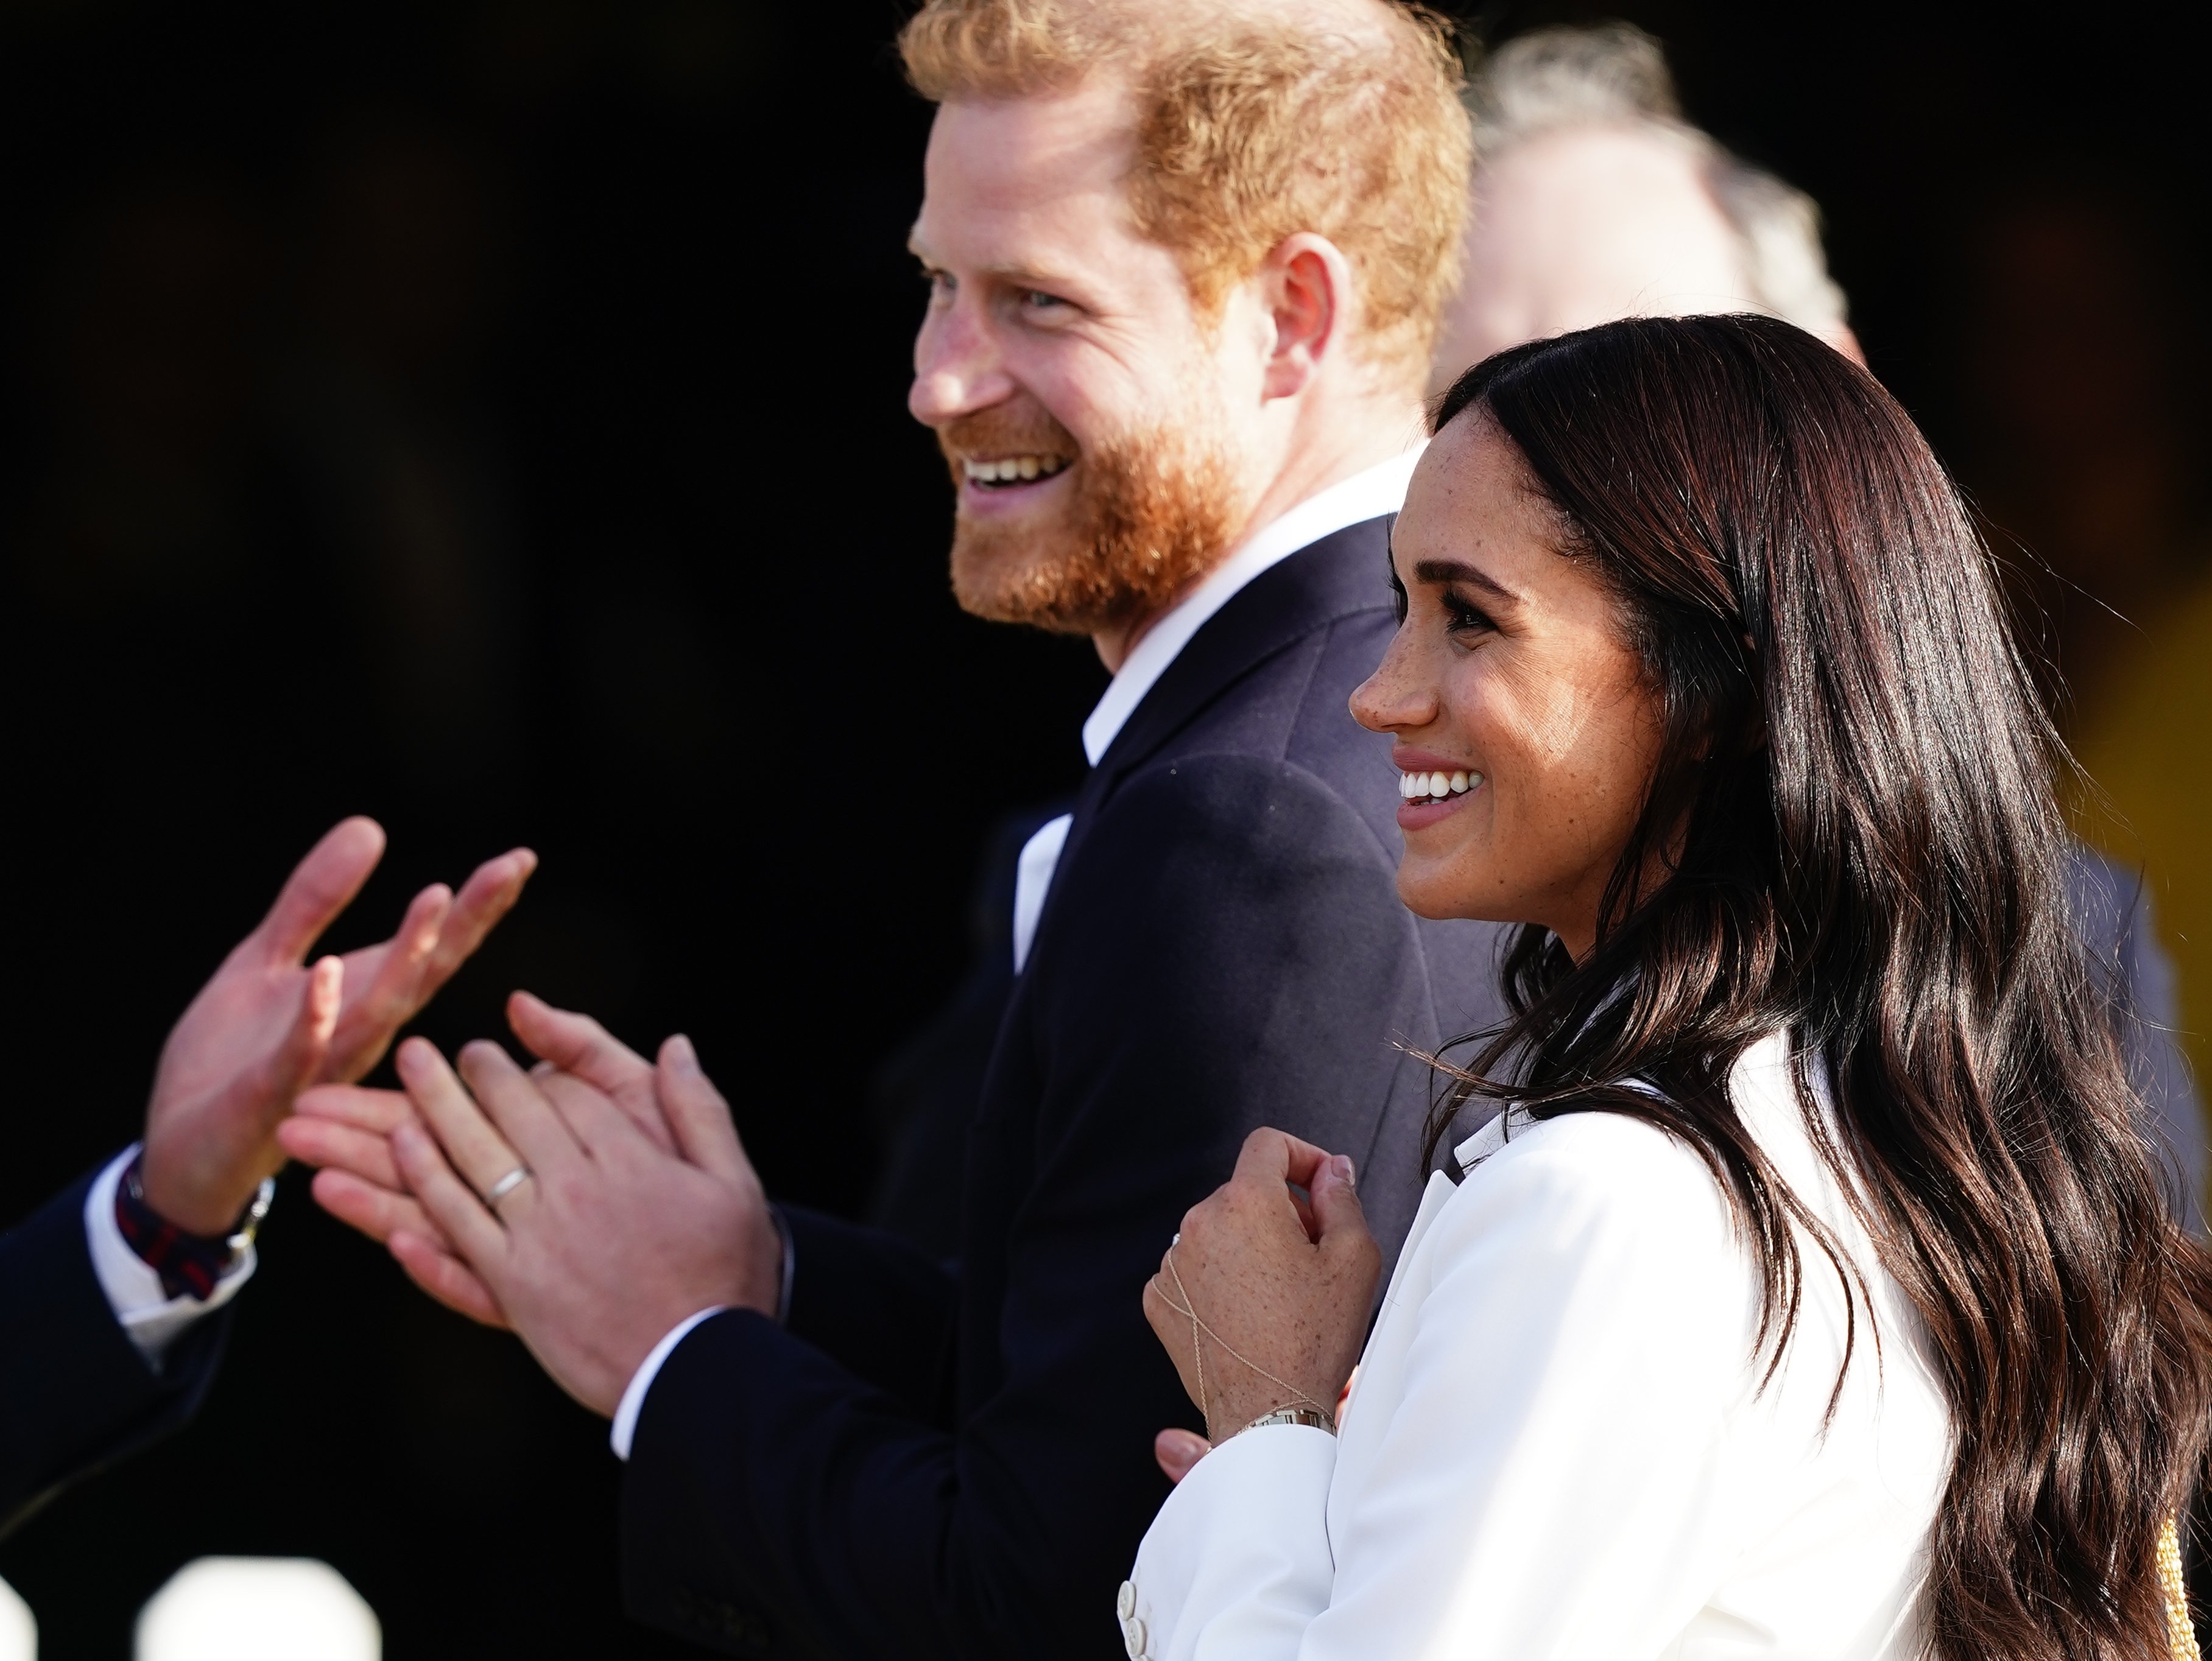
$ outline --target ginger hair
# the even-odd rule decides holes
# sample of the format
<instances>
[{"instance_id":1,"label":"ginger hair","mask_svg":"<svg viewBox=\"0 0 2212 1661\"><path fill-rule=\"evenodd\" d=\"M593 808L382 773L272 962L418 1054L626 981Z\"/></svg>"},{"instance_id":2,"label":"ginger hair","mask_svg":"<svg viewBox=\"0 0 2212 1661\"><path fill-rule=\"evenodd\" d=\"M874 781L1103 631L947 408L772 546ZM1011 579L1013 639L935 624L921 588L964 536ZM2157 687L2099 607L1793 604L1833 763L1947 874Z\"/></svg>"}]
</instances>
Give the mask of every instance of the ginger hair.
<instances>
[{"instance_id":1,"label":"ginger hair","mask_svg":"<svg viewBox=\"0 0 2212 1661\"><path fill-rule=\"evenodd\" d=\"M1139 232L1174 252L1201 315L1217 316L1226 296L1286 237L1302 231L1324 236L1341 250L1354 272L1364 322L1354 352L1392 373L1422 379L1443 307L1456 284L1472 155L1468 120L1458 98L1462 73L1447 24L1422 9L1387 0L1288 4L1276 0L927 0L898 37L907 76L932 102L1054 95L1098 74L1127 80L1135 100L1136 155L1127 188Z\"/></svg>"}]
</instances>

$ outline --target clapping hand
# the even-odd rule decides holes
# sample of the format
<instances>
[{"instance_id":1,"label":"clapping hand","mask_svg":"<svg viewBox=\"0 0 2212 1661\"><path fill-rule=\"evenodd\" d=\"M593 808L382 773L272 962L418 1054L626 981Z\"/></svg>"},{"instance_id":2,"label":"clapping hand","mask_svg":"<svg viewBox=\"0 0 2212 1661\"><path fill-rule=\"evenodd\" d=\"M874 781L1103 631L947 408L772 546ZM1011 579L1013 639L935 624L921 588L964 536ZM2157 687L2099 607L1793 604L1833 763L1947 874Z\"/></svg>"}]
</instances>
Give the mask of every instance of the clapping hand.
<instances>
[{"instance_id":1,"label":"clapping hand","mask_svg":"<svg viewBox=\"0 0 2212 1661\"><path fill-rule=\"evenodd\" d=\"M385 834L372 820L352 817L329 831L294 870L263 923L232 951L173 1028L161 1056L147 1115L143 1182L147 1204L177 1227L196 1234L219 1235L234 1226L259 1184L284 1162L275 1132L301 1091L322 1081L356 1079L374 1065L398 1032L453 973L513 905L536 865L535 855L520 848L480 866L458 896L441 883L417 894L390 941L307 965L307 952L357 894L383 854Z\"/></svg>"},{"instance_id":2,"label":"clapping hand","mask_svg":"<svg viewBox=\"0 0 2212 1661\"><path fill-rule=\"evenodd\" d=\"M428 1045L410 1041L398 1058L405 1094L334 1088L309 1092L281 1134L294 1156L322 1166L313 1191L327 1210L384 1242L416 1283L441 1302L489 1325L512 1325L573 1396L605 1414L653 1343L686 1316L719 1304L774 1312L781 1289L781 1239L720 1097L684 1038L672 1038L650 1064L589 1020L519 992L508 1003L512 1028L540 1064L526 1075L495 1045L474 1044L462 1051L458 1076Z\"/></svg>"}]
</instances>

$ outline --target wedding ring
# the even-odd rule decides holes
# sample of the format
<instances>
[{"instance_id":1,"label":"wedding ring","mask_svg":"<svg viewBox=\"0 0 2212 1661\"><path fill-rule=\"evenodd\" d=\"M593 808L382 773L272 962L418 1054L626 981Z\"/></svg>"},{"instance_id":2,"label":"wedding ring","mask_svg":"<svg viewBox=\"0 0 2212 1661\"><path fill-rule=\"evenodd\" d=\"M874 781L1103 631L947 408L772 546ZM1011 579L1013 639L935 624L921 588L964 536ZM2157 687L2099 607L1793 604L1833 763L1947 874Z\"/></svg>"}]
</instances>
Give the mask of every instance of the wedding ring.
<instances>
[{"instance_id":1,"label":"wedding ring","mask_svg":"<svg viewBox=\"0 0 2212 1661\"><path fill-rule=\"evenodd\" d=\"M485 1199L487 1205L495 1209L500 1201L510 1194L534 1173L526 1166L519 1165L496 1181L486 1193Z\"/></svg>"}]
</instances>

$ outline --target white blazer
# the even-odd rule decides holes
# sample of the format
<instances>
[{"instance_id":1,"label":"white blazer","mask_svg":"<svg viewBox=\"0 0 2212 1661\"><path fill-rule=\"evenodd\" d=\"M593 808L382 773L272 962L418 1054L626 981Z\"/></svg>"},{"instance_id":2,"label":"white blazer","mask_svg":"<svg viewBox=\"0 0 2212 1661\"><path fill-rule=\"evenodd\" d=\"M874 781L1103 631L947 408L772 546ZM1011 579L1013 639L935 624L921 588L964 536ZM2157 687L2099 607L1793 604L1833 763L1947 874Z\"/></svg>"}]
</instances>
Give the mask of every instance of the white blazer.
<instances>
[{"instance_id":1,"label":"white blazer","mask_svg":"<svg viewBox=\"0 0 2212 1661\"><path fill-rule=\"evenodd\" d=\"M1458 1149L1464 1181L1433 1174L1370 1337L1338 1435L1294 1426L1237 1434L1203 1458L1172 1494L1146 1537L1118 1609L1129 1654L1158 1661L1735 1661L1909 1658L1920 1645L1916 1597L1951 1459L1950 1422L1920 1326L1812 1149L1778 1034L1747 1052L1730 1084L1744 1125L1863 1275L1867 1294L1846 1292L1820 1249L1801 1233L1804 1294L1794 1337L1771 1381L1754 1355L1759 1281L1715 1179L1698 1157L1666 1133L1612 1112L1496 1122ZM1844 1371L1846 1308L1856 1312L1857 1343Z\"/></svg>"}]
</instances>

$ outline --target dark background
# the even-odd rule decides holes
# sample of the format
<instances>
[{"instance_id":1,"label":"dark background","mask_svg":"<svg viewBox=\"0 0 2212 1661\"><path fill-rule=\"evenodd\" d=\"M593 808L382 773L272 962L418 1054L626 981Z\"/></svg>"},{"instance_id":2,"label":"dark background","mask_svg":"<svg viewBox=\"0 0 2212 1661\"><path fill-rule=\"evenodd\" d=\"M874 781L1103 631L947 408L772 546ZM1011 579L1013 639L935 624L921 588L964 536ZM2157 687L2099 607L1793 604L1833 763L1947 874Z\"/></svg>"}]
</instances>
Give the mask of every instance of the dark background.
<instances>
[{"instance_id":1,"label":"dark background","mask_svg":"<svg viewBox=\"0 0 2212 1661\"><path fill-rule=\"evenodd\" d=\"M7 979L0 1216L15 1217L131 1137L166 1026L319 831L347 811L380 817L392 851L337 944L387 931L411 889L521 840L545 861L521 909L422 1023L442 1044L492 1032L513 985L596 1013L636 1045L690 1031L775 1190L835 1209L862 1204L876 1165L868 1079L959 977L970 877L988 826L1078 778L1077 726L1104 680L1085 646L975 624L953 607L943 573L950 500L932 441L902 409L920 288L904 253L929 114L897 76L895 0L799 7L719 0L161 4L0 3L0 870ZM2033 502L2002 461L2079 446L2094 421L2039 367L2075 339L2029 302L2006 312L2008 226L2055 203L2114 249L2156 373L2135 389L2176 460L2164 512L2194 525L2193 336L2205 171L2195 55L2167 38L2169 9L2108 5L2045 27L2019 9L1848 10L1683 3L1615 8L1501 4L1475 21L1492 39L1536 22L1626 14L1669 44L1692 117L1820 197L1869 359L1984 495ZM516 1345L428 1306L381 1255L318 1213L295 1173L271 1216L226 1372L202 1421L155 1453L71 1492L0 1547L0 1571L33 1605L53 1661L125 1656L134 1610L183 1561L210 1552L310 1555L333 1562L380 1611L391 1657L672 1653L618 1615L606 1429L547 1385Z\"/></svg>"}]
</instances>

